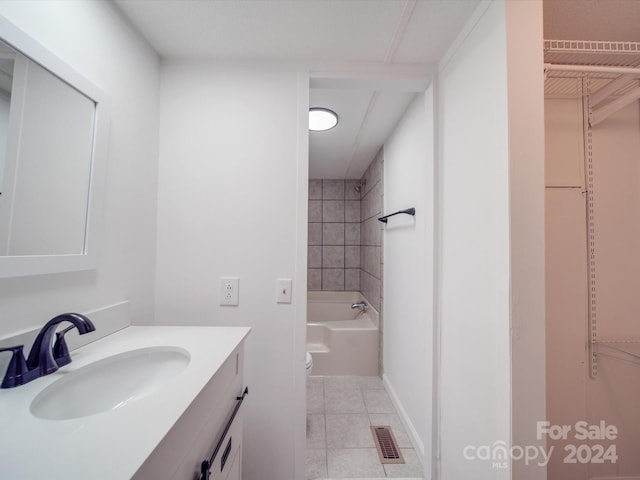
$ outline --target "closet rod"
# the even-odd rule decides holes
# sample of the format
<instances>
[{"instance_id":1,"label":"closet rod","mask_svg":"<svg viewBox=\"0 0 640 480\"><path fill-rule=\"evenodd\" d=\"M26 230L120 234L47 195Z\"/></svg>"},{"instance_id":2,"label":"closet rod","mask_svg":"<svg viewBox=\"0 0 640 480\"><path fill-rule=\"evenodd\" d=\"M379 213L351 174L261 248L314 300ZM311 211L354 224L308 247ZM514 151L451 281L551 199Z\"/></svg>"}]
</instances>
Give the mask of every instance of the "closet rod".
<instances>
[{"instance_id":1,"label":"closet rod","mask_svg":"<svg viewBox=\"0 0 640 480\"><path fill-rule=\"evenodd\" d=\"M545 71L569 71L589 73L600 73L623 74L640 75L640 67L625 67L607 66L585 65L573 65L557 64L545 63L544 66Z\"/></svg>"}]
</instances>

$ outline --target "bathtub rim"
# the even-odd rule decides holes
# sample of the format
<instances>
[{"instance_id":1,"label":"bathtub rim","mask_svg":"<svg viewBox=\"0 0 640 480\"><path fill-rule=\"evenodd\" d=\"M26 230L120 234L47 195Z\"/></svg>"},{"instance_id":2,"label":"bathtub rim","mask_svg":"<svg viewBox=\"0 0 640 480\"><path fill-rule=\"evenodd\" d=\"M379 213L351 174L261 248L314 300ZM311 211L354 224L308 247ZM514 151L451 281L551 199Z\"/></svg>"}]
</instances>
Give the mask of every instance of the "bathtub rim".
<instances>
[{"instance_id":1,"label":"bathtub rim","mask_svg":"<svg viewBox=\"0 0 640 480\"><path fill-rule=\"evenodd\" d=\"M317 304L332 303L356 303L363 300L368 304L368 307L366 313L378 330L380 329L379 316L379 312L373 307L369 301L361 292L349 291L309 291L307 294L307 309L315 303ZM308 312L307 313L307 324L310 325L324 324L326 322L310 322ZM334 319L338 321L343 319Z\"/></svg>"},{"instance_id":2,"label":"bathtub rim","mask_svg":"<svg viewBox=\"0 0 640 480\"><path fill-rule=\"evenodd\" d=\"M307 303L355 303L362 300L366 300L364 296L360 292L352 291L308 291L307 296Z\"/></svg>"}]
</instances>

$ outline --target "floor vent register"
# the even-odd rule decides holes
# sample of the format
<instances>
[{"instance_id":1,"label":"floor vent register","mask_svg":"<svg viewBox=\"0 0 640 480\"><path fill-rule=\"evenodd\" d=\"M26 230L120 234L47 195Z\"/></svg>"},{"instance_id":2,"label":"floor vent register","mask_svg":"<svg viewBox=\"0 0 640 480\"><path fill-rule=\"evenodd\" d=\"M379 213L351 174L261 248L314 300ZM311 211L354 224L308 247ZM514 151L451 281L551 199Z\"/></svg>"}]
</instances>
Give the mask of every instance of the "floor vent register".
<instances>
[{"instance_id":1,"label":"floor vent register","mask_svg":"<svg viewBox=\"0 0 640 480\"><path fill-rule=\"evenodd\" d=\"M374 439L381 464L404 464L405 462L399 449L396 442L390 426L371 426L371 428Z\"/></svg>"}]
</instances>

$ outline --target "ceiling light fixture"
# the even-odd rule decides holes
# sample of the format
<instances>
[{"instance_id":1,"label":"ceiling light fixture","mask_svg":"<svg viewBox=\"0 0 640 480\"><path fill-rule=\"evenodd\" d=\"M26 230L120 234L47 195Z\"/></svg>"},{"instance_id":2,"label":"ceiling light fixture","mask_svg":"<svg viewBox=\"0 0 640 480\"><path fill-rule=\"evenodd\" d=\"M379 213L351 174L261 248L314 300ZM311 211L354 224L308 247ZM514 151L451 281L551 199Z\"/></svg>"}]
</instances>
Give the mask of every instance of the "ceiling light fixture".
<instances>
[{"instance_id":1,"label":"ceiling light fixture","mask_svg":"<svg viewBox=\"0 0 640 480\"><path fill-rule=\"evenodd\" d=\"M309 108L309 130L314 131L326 131L336 126L338 122L338 117L336 113L329 109L317 107Z\"/></svg>"}]
</instances>

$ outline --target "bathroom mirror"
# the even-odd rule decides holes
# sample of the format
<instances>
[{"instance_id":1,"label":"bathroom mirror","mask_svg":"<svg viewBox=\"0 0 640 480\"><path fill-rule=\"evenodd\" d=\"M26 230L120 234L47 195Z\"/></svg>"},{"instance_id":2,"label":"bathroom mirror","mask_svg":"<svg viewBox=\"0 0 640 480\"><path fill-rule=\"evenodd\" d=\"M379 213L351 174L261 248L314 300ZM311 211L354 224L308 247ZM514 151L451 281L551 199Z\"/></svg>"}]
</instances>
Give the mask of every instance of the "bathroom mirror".
<instances>
[{"instance_id":1,"label":"bathroom mirror","mask_svg":"<svg viewBox=\"0 0 640 480\"><path fill-rule=\"evenodd\" d=\"M106 151L108 106L104 93L38 43L4 18L0 16L0 277L9 277L91 269L95 268L99 248Z\"/></svg>"}]
</instances>

